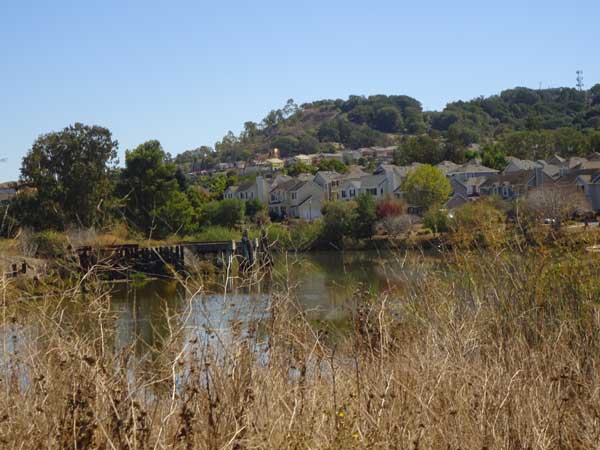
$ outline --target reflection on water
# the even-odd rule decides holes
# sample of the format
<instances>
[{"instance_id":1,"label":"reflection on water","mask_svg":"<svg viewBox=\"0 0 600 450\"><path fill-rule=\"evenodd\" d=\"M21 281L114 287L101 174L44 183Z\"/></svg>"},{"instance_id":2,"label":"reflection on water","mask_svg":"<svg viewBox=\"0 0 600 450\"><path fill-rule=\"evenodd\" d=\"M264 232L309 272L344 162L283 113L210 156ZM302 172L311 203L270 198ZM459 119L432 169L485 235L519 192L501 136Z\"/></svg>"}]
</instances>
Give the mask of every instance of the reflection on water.
<instances>
[{"instance_id":1,"label":"reflection on water","mask_svg":"<svg viewBox=\"0 0 600 450\"><path fill-rule=\"evenodd\" d=\"M138 349L158 346L169 330L167 316L177 315L184 321L188 337L198 336L202 338L209 334L217 335L219 339L227 339L233 324L240 324L244 330L246 324L267 317L272 296L275 292L288 294L306 313L308 318L314 320L339 321L347 317L353 306L352 299L360 292L378 293L388 290L399 283L402 274L406 275L407 270L399 256L391 253L363 252L321 252L292 256L278 256L272 276L251 288L235 286L226 291L199 294L192 297L180 286L173 282L153 281L139 287L124 284L115 286L110 309L117 315L117 332L115 342L117 350L134 344Z\"/></svg>"}]
</instances>

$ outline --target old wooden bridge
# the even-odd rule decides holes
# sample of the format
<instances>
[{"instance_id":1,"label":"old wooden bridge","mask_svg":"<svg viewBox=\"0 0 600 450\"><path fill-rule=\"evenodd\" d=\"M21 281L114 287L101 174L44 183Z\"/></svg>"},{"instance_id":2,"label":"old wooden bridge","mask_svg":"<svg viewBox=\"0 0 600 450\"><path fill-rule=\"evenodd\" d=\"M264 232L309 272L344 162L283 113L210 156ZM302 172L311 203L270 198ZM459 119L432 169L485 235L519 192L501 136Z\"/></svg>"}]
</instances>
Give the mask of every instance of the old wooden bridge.
<instances>
[{"instance_id":1,"label":"old wooden bridge","mask_svg":"<svg viewBox=\"0 0 600 450\"><path fill-rule=\"evenodd\" d=\"M111 278L124 278L135 272L161 277L172 275L176 273L186 273L186 254L202 260L211 261L216 267L233 269L234 263L240 272L245 272L269 266L271 262L268 240L264 234L258 239L250 239L245 236L239 241L185 242L169 245L150 247L143 247L137 244L114 245L103 247L84 246L77 249L80 268L85 272L96 269L109 273Z\"/></svg>"}]
</instances>

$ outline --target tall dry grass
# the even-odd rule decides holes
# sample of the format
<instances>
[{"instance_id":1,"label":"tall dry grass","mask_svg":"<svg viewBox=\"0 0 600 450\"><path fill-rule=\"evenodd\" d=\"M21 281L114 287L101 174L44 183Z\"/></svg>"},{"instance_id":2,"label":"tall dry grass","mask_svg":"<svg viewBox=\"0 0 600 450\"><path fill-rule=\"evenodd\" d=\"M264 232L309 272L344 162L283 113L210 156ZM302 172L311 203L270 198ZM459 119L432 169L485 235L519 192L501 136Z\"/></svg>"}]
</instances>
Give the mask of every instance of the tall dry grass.
<instances>
[{"instance_id":1,"label":"tall dry grass","mask_svg":"<svg viewBox=\"0 0 600 450\"><path fill-rule=\"evenodd\" d=\"M568 252L553 254L488 251L447 254L443 267L414 256L409 264L423 267L404 280L397 290L375 297L359 292L347 301L353 306L350 331L342 334L309 322L288 296L272 295L267 318L233 323L225 335L207 326L205 335L190 332L187 319L191 309L168 315L164 339L150 358L139 358L132 347L115 351L115 319L105 287L90 284L84 297L77 289L25 304L3 295L2 312L4 346L0 399L0 447L14 449L351 449L524 449L597 448L600 441L600 342L599 337L600 259Z\"/></svg>"}]
</instances>

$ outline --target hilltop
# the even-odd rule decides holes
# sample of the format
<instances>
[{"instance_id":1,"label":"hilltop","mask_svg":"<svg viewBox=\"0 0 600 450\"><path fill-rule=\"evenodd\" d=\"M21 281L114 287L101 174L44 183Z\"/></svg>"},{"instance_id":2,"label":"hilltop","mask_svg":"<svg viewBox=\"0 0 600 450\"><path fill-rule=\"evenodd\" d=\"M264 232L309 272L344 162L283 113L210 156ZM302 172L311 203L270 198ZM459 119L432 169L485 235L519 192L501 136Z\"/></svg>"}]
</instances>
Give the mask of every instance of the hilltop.
<instances>
[{"instance_id":1,"label":"hilltop","mask_svg":"<svg viewBox=\"0 0 600 450\"><path fill-rule=\"evenodd\" d=\"M320 100L299 105L290 99L283 108L271 111L261 122L246 121L239 136L230 132L215 144L214 151L206 146L177 155L175 162L181 165L195 163L206 164L216 161L250 160L256 153L265 153L276 146L283 157L301 153L307 154L334 151L340 148L354 148L400 144L405 136L428 135L434 139L453 143L456 147L465 147L471 144L489 142L508 132L517 131L555 130L566 127L581 130L600 130L600 83L590 89L582 91L572 88L558 88L537 90L521 87L506 90L497 95L450 103L441 111L424 111L420 102L413 97L402 95L351 96L346 100Z\"/></svg>"}]
</instances>

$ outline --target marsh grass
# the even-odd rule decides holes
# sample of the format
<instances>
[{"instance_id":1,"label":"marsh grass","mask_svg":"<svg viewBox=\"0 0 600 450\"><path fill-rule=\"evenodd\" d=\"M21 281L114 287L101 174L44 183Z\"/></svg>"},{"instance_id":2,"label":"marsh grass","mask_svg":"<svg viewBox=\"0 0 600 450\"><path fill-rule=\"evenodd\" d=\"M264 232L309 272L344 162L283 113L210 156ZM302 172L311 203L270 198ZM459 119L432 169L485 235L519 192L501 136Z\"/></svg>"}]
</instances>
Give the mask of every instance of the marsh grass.
<instances>
[{"instance_id":1,"label":"marsh grass","mask_svg":"<svg viewBox=\"0 0 600 450\"><path fill-rule=\"evenodd\" d=\"M266 314L231 322L225 331L207 322L202 330L189 324L195 296L203 287L180 280L190 302L180 311L165 311L165 330L161 342L147 352L151 357L140 358L132 348L115 349L116 318L110 309L110 295L105 285L89 283L85 295L79 289L52 289L48 296L34 301L15 301L10 295L9 279L1 286L3 347L0 399L0 446L4 448L48 449L401 449L523 449L596 448L600 441L599 340L600 258L572 251L568 246L560 251L501 249L471 250L444 254L444 264L433 264L427 256L398 254L396 266L410 265L412 275L379 296L358 290L348 301L353 315L341 334L308 319L283 286L270 298Z\"/></svg>"}]
</instances>

